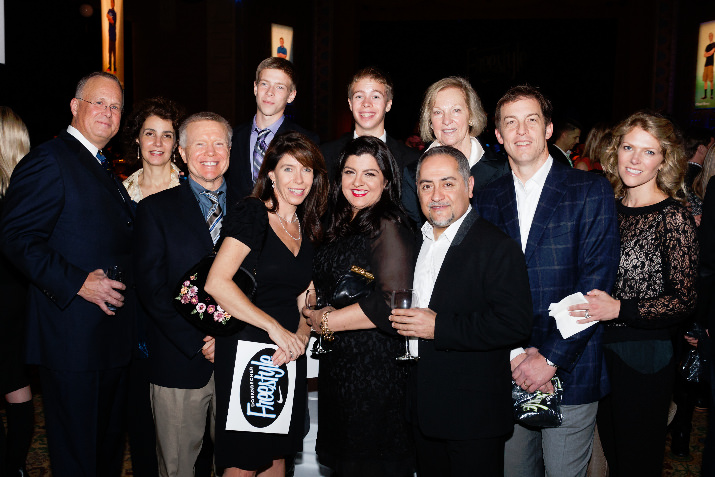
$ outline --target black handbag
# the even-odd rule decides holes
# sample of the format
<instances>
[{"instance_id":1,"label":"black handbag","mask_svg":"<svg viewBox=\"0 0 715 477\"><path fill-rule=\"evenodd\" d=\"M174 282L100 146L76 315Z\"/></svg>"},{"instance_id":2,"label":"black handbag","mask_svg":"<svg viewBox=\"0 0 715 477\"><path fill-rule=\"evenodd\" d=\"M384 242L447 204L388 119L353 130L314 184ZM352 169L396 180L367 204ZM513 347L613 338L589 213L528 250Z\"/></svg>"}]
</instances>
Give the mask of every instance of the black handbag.
<instances>
[{"instance_id":1,"label":"black handbag","mask_svg":"<svg viewBox=\"0 0 715 477\"><path fill-rule=\"evenodd\" d=\"M353 265L338 281L329 302L334 307L338 309L343 308L357 302L361 298L367 296L374 288L374 275L366 270L357 266Z\"/></svg>"},{"instance_id":2,"label":"black handbag","mask_svg":"<svg viewBox=\"0 0 715 477\"><path fill-rule=\"evenodd\" d=\"M175 289L175 308L185 319L204 333L211 336L229 336L235 334L246 326L245 322L232 316L222 309L209 294L205 292L205 283L216 256L216 252L213 252L203 258L183 275ZM266 239L267 229L253 264L253 272L244 266L240 267L232 279L250 301L254 302L257 288L256 269Z\"/></svg>"},{"instance_id":3,"label":"black handbag","mask_svg":"<svg viewBox=\"0 0 715 477\"><path fill-rule=\"evenodd\" d=\"M553 377L551 381L554 388L554 394L549 394L538 391L529 394L512 380L512 395L514 415L515 420L522 424L534 427L558 427L561 425L563 418L561 407L561 401L563 390L559 377Z\"/></svg>"},{"instance_id":4,"label":"black handbag","mask_svg":"<svg viewBox=\"0 0 715 477\"><path fill-rule=\"evenodd\" d=\"M241 330L245 325L244 321L232 317L221 308L209 294L204 291L206 279L216 256L214 252L203 258L187 272L183 276L175 290L175 307L182 316L201 331L211 336L229 336ZM257 283L253 273L241 266L232 279L236 284L252 302L255 297Z\"/></svg>"}]
</instances>

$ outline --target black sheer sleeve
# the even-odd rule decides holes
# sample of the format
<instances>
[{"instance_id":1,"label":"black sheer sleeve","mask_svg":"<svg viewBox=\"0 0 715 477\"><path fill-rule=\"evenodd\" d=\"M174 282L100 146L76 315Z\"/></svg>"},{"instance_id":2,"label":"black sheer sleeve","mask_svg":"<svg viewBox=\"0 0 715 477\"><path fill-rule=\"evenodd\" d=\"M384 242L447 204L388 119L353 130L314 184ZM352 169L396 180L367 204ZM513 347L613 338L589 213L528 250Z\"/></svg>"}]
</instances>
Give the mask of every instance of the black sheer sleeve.
<instances>
[{"instance_id":1,"label":"black sheer sleeve","mask_svg":"<svg viewBox=\"0 0 715 477\"><path fill-rule=\"evenodd\" d=\"M657 296L649 297L649 290L658 289L659 285L646 280L641 284L643 288L641 296L622 300L619 318L629 325L638 328L652 329L669 327L686 318L694 311L696 304L696 286L699 249L695 224L688 210L681 206L671 206L664 210L660 249L661 265L663 272L662 290Z\"/></svg>"},{"instance_id":2,"label":"black sheer sleeve","mask_svg":"<svg viewBox=\"0 0 715 477\"><path fill-rule=\"evenodd\" d=\"M391 312L390 303L391 290L409 289L413 287L413 278L417 249L414 235L406 225L399 225L387 220L382 220L380 234L370 243L370 269L375 276L376 284L374 291L369 295L359 300L359 305L367 317L380 329L391 334L397 334L388 319Z\"/></svg>"}]
</instances>

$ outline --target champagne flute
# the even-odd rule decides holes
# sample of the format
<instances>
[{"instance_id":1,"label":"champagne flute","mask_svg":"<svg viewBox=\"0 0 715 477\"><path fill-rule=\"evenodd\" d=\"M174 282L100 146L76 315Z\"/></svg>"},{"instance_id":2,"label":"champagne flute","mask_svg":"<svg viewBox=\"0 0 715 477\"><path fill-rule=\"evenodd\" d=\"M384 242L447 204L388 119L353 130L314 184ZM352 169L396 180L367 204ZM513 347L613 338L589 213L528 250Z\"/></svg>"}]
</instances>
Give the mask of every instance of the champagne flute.
<instances>
[{"instance_id":1,"label":"champagne flute","mask_svg":"<svg viewBox=\"0 0 715 477\"><path fill-rule=\"evenodd\" d=\"M310 289L306 291L306 297L305 306L310 310L316 310L321 308L324 306L323 302L322 295L318 293L315 289ZM322 347L322 334L318 332L318 337L317 346L314 346L312 352L312 356L324 354L330 352L331 350Z\"/></svg>"},{"instance_id":2,"label":"champagne flute","mask_svg":"<svg viewBox=\"0 0 715 477\"><path fill-rule=\"evenodd\" d=\"M408 309L417 306L418 300L417 293L412 289L404 289L400 290L393 290L391 293L391 309ZM410 353L409 344L410 337L405 337L405 354L396 358L397 360L402 361L416 360L419 358Z\"/></svg>"}]
</instances>

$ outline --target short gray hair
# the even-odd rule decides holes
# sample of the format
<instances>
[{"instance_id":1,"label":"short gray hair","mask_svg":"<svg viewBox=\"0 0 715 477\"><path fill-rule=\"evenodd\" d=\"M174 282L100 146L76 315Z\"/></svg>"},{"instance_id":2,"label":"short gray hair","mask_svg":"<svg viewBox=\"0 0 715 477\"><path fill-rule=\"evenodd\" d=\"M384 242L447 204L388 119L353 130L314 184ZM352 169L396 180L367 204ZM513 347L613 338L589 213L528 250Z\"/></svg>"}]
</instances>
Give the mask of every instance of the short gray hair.
<instances>
[{"instance_id":1,"label":"short gray hair","mask_svg":"<svg viewBox=\"0 0 715 477\"><path fill-rule=\"evenodd\" d=\"M460 150L450 146L437 146L427 150L419 159L417 165L416 178L419 183L421 166L426 159L432 156L439 155L447 155L455 159L458 165L458 170L464 181L468 189L469 187L469 177L471 176L471 172L468 159L466 157Z\"/></svg>"},{"instance_id":2,"label":"short gray hair","mask_svg":"<svg viewBox=\"0 0 715 477\"><path fill-rule=\"evenodd\" d=\"M224 118L217 113L209 112L199 112L191 115L183 121L179 128L178 135L179 133L179 146L185 149L187 140L186 131L189 125L192 123L200 121L214 121L220 123L225 127L227 135L227 142L230 147L232 136L232 129L230 123Z\"/></svg>"},{"instance_id":3,"label":"short gray hair","mask_svg":"<svg viewBox=\"0 0 715 477\"><path fill-rule=\"evenodd\" d=\"M124 106L124 91L121 83L117 77L109 73L99 71L101 72L94 72L80 79L77 84L74 97L77 98L83 98L82 93L83 89L90 80L94 78L103 78L111 80L115 82L119 88L121 92L122 96L122 110Z\"/></svg>"}]
</instances>

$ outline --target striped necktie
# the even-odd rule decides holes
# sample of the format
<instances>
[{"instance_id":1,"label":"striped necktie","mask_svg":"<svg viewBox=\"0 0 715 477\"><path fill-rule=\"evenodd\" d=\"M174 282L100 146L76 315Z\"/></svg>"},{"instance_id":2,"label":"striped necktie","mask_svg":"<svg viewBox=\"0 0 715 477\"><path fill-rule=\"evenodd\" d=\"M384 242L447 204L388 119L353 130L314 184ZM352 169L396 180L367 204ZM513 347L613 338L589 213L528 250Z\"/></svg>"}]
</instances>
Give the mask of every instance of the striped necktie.
<instances>
[{"instance_id":1,"label":"striped necktie","mask_svg":"<svg viewBox=\"0 0 715 477\"><path fill-rule=\"evenodd\" d=\"M220 236L220 232L222 227L223 212L218 200L218 196L221 192L217 194L207 191L201 192L212 201L212 205L207 215L206 220L214 245L216 244Z\"/></svg>"},{"instance_id":2,"label":"striped necktie","mask_svg":"<svg viewBox=\"0 0 715 477\"><path fill-rule=\"evenodd\" d=\"M103 167L108 173L113 174L110 163L107 159L103 154L101 150L98 150L96 156L100 163Z\"/></svg>"},{"instance_id":3,"label":"striped necktie","mask_svg":"<svg viewBox=\"0 0 715 477\"><path fill-rule=\"evenodd\" d=\"M265 152L266 152L267 146L265 140L270 131L271 130L267 128L262 130L255 129L258 135L254 148L253 152L252 171L252 180L254 184L256 183Z\"/></svg>"}]
</instances>

